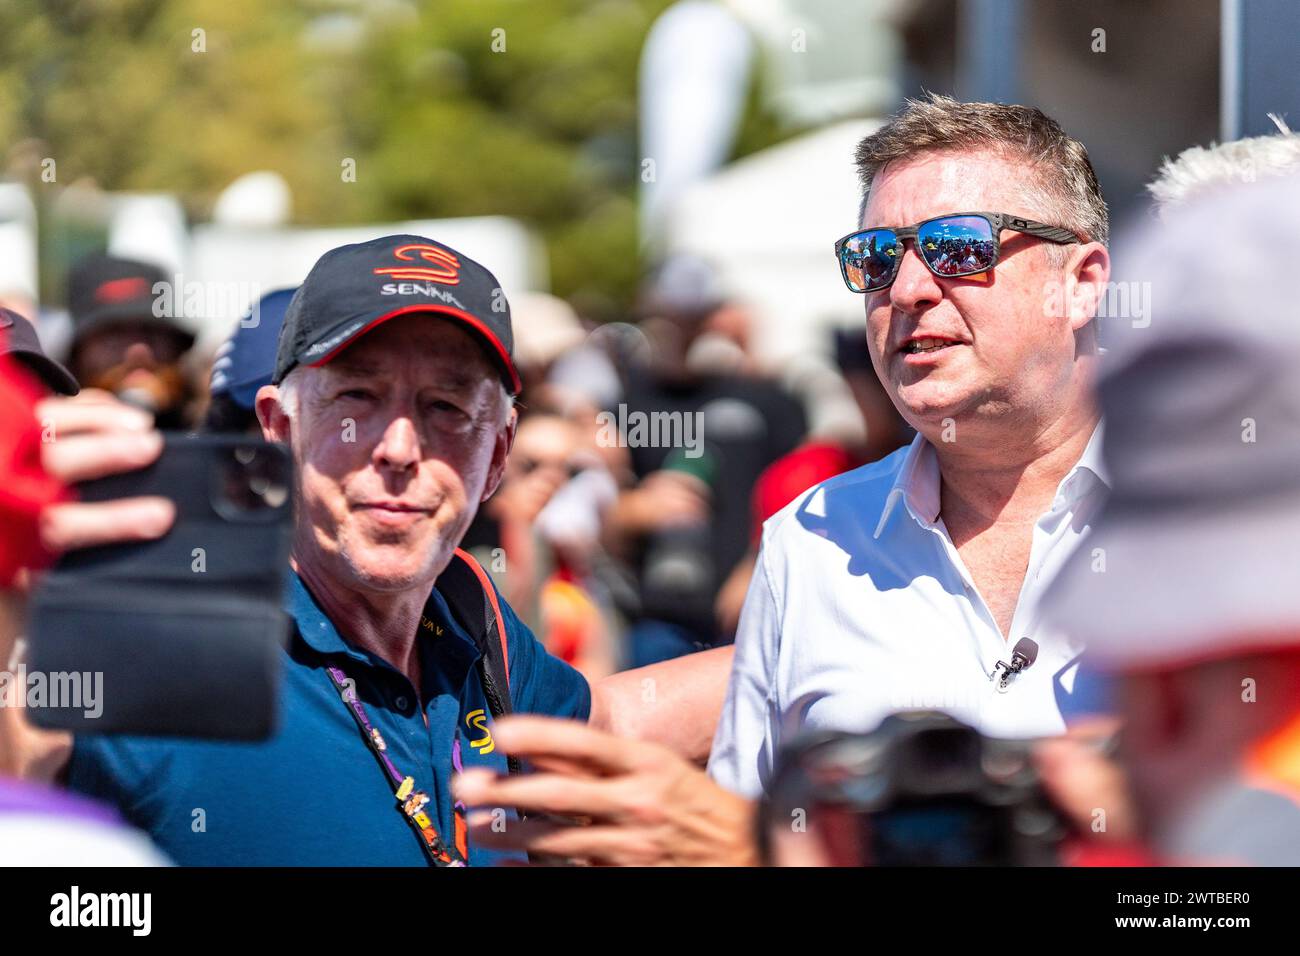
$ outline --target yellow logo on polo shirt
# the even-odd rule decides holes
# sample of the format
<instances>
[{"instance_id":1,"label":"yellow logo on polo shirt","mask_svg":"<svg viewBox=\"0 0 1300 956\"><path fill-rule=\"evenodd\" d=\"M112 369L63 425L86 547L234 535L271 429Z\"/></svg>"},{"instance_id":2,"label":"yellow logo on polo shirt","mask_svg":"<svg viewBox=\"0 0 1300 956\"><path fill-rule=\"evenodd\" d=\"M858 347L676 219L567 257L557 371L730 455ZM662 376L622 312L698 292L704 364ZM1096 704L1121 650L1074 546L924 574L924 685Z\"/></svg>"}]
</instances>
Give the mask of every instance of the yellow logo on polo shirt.
<instances>
[{"instance_id":1,"label":"yellow logo on polo shirt","mask_svg":"<svg viewBox=\"0 0 1300 956\"><path fill-rule=\"evenodd\" d=\"M442 636L443 632L443 628L434 622L426 616L421 615L421 627L427 631L433 631L436 636Z\"/></svg>"},{"instance_id":2,"label":"yellow logo on polo shirt","mask_svg":"<svg viewBox=\"0 0 1300 956\"><path fill-rule=\"evenodd\" d=\"M486 712L482 709L477 709L467 714L465 720L466 726L480 731L485 735L478 739L470 741L470 745L482 755L490 754L494 751L495 745L488 727Z\"/></svg>"}]
</instances>

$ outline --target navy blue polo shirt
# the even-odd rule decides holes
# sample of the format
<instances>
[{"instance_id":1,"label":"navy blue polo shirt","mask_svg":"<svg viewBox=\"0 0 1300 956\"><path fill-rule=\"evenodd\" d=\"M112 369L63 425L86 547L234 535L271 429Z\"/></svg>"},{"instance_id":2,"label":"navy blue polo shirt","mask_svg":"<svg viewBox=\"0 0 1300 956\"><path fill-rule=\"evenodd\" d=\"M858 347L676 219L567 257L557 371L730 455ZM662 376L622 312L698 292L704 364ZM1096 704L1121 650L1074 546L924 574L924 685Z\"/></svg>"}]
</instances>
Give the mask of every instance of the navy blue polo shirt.
<instances>
[{"instance_id":1,"label":"navy blue polo shirt","mask_svg":"<svg viewBox=\"0 0 1300 956\"><path fill-rule=\"evenodd\" d=\"M68 787L111 803L180 865L428 866L419 837L396 806L393 788L327 673L326 664L338 666L355 682L358 698L383 737L393 764L430 796L428 809L446 843L453 842L452 780L453 742L458 738L463 767L482 766L506 772L506 756L490 739L491 723L476 664L479 654L474 641L455 623L441 595L433 591L420 626L423 708L407 676L376 656L346 643L296 574L292 575L285 604L297 627L284 652L277 731L266 741L251 743L109 735L78 735L68 769ZM499 599L508 637L509 671L513 711L587 720L591 691L580 673L547 652L503 600ZM471 866L500 862L506 855L470 846Z\"/></svg>"}]
</instances>

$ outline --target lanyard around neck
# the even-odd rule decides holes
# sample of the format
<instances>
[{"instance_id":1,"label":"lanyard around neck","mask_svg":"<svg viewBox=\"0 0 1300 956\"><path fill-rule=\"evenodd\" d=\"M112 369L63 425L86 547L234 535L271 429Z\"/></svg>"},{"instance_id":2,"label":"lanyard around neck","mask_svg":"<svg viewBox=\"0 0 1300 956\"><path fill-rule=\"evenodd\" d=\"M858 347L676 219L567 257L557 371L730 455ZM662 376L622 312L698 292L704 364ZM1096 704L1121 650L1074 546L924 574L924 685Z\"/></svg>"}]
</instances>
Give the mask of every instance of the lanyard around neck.
<instances>
[{"instance_id":1,"label":"lanyard around neck","mask_svg":"<svg viewBox=\"0 0 1300 956\"><path fill-rule=\"evenodd\" d=\"M439 834L427 809L429 797L424 791L416 790L414 778L401 773L388 756L386 744L379 732L371 723L365 710L357 696L355 683L337 666L327 665L326 670L339 694L355 720L368 746L393 784L397 808L420 838L421 844L433 865L441 867L467 866L468 849L464 841L465 828L459 807L452 810L457 816L457 846L448 847Z\"/></svg>"}]
</instances>

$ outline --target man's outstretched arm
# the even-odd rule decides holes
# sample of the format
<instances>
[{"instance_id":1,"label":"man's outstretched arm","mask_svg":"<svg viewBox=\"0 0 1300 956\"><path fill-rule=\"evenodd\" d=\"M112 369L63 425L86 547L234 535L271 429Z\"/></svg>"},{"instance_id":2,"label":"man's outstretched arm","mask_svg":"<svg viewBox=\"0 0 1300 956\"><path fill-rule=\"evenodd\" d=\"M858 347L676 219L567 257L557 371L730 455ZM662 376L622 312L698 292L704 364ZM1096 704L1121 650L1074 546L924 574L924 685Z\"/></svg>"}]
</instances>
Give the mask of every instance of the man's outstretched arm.
<instances>
[{"instance_id":1,"label":"man's outstretched arm","mask_svg":"<svg viewBox=\"0 0 1300 956\"><path fill-rule=\"evenodd\" d=\"M591 726L619 736L656 742L699 764L707 761L727 689L734 649L729 645L614 674L592 685Z\"/></svg>"}]
</instances>

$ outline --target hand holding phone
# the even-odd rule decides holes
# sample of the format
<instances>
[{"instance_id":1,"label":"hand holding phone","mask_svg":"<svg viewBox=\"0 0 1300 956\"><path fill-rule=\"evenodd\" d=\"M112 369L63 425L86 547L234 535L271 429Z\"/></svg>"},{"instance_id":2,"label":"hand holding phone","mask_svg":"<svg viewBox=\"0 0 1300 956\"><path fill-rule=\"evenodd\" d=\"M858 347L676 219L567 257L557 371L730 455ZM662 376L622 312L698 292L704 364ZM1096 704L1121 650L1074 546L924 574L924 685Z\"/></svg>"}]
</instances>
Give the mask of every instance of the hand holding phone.
<instances>
[{"instance_id":1,"label":"hand holding phone","mask_svg":"<svg viewBox=\"0 0 1300 956\"><path fill-rule=\"evenodd\" d=\"M162 451L163 441L149 414L121 402L105 392L87 389L74 398L48 398L37 405L36 411L42 430L42 463L48 475L68 485L152 465ZM41 518L42 539L48 551L61 552L108 543L156 538L167 532L174 519L174 507L167 497L153 496L92 503L71 502L50 507Z\"/></svg>"},{"instance_id":2,"label":"hand holding phone","mask_svg":"<svg viewBox=\"0 0 1300 956\"><path fill-rule=\"evenodd\" d=\"M153 428L152 417L98 390L86 389L73 398L55 397L41 400L33 410L41 431L41 465L50 476L65 485L145 466L156 460L163 447L162 436ZM91 503L71 502L50 505L41 513L40 534L45 549L53 553L119 541L149 539L166 533L175 518L171 500L157 496ZM10 705L0 709L0 771L23 778L52 783L66 764L72 746L69 733L32 727L25 714L26 694L16 694ZM20 573L14 592L0 597L6 619L0 626L0 665L12 671L23 666L14 641L25 630L26 594L32 583L31 572Z\"/></svg>"},{"instance_id":3,"label":"hand holding phone","mask_svg":"<svg viewBox=\"0 0 1300 956\"><path fill-rule=\"evenodd\" d=\"M162 537L94 545L66 553L44 579L32 602L30 670L45 674L51 688L60 674L65 686L93 687L94 701L54 700L27 713L35 725L87 733L124 733L242 739L262 739L274 730L281 648L290 628L281 604L287 574L291 517L292 460L285 448L252 437L164 435L164 453L145 468L86 481L78 487L80 508L141 506L150 499L167 499L176 521ZM91 542L99 529L81 521L79 543Z\"/></svg>"}]
</instances>

